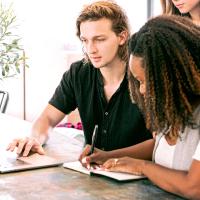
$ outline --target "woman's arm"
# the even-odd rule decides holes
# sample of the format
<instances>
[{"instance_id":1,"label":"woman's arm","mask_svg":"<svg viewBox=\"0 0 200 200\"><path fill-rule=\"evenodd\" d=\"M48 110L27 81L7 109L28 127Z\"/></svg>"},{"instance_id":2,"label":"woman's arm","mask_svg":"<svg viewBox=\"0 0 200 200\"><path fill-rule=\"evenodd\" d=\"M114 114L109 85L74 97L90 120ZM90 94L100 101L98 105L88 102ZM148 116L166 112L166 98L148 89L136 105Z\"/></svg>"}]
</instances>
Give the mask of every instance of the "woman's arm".
<instances>
[{"instance_id":1,"label":"woman's arm","mask_svg":"<svg viewBox=\"0 0 200 200\"><path fill-rule=\"evenodd\" d=\"M141 172L145 175L154 183L163 189L169 192L185 197L189 199L200 199L200 161L194 160L193 160L192 164L188 172L184 171L170 169L150 162L146 162Z\"/></svg>"},{"instance_id":2,"label":"woman's arm","mask_svg":"<svg viewBox=\"0 0 200 200\"><path fill-rule=\"evenodd\" d=\"M85 149L84 149L79 158L79 161L85 166L89 165L91 163L103 164L105 161L111 158L117 158L127 156L140 159L151 160L152 158L152 154L155 142L155 140L154 139L150 139L141 143L128 147L120 149L109 151L103 151L96 148L93 154L89 155L90 149L90 145L86 145Z\"/></svg>"},{"instance_id":3,"label":"woman's arm","mask_svg":"<svg viewBox=\"0 0 200 200\"><path fill-rule=\"evenodd\" d=\"M152 156L153 150L155 144L155 140L154 139L151 139L147 140L138 144L128 147L111 151L108 152L109 159L110 158L115 158L127 156L134 158L146 160L152 160Z\"/></svg>"},{"instance_id":4,"label":"woman's arm","mask_svg":"<svg viewBox=\"0 0 200 200\"><path fill-rule=\"evenodd\" d=\"M103 167L110 171L115 171L126 172L135 174L144 175L154 183L161 188L167 191L181 196L190 199L200 199L200 161L194 160L193 161L191 166L188 172L178 170L170 169L154 163L150 161L135 159L128 157L122 157L124 158L115 159L111 159L104 163Z\"/></svg>"}]
</instances>

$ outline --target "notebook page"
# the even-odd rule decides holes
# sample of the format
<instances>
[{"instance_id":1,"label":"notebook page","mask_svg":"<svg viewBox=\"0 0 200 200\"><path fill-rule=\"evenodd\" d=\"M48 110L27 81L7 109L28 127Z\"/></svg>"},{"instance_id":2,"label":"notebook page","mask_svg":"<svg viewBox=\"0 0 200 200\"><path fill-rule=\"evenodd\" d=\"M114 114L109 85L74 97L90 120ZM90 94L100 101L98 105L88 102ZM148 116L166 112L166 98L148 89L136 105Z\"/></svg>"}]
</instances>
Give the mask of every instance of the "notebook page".
<instances>
[{"instance_id":1,"label":"notebook page","mask_svg":"<svg viewBox=\"0 0 200 200\"><path fill-rule=\"evenodd\" d=\"M82 173L90 175L91 174L96 174L105 176L115 179L119 181L131 180L145 178L144 176L140 176L127 173L113 172L105 171L97 169L93 169L89 170L82 166L80 162L78 161L74 161L76 162L68 162L63 164L63 167L68 168L73 170L78 171Z\"/></svg>"},{"instance_id":2,"label":"notebook page","mask_svg":"<svg viewBox=\"0 0 200 200\"><path fill-rule=\"evenodd\" d=\"M74 161L76 162L67 162L63 164L63 167L68 168L73 170L78 171L82 173L90 175L90 171L84 167L83 167L79 161Z\"/></svg>"}]
</instances>

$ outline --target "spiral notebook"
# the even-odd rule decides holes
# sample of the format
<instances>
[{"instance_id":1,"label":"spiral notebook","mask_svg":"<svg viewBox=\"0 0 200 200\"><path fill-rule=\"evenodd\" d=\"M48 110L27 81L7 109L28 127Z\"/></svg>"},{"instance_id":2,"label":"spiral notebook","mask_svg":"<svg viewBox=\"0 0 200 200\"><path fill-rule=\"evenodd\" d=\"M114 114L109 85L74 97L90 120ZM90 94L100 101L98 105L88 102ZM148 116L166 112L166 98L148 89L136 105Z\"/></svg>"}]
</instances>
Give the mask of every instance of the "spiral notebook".
<instances>
[{"instance_id":1,"label":"spiral notebook","mask_svg":"<svg viewBox=\"0 0 200 200\"><path fill-rule=\"evenodd\" d=\"M109 178L114 179L118 181L128 181L132 180L141 179L145 178L145 176L133 175L133 174L117 172L113 172L105 171L97 169L93 169L89 170L82 166L80 162L78 161L74 161L76 162L67 162L63 164L63 167L66 168L74 170L88 175L100 175L105 176Z\"/></svg>"}]
</instances>

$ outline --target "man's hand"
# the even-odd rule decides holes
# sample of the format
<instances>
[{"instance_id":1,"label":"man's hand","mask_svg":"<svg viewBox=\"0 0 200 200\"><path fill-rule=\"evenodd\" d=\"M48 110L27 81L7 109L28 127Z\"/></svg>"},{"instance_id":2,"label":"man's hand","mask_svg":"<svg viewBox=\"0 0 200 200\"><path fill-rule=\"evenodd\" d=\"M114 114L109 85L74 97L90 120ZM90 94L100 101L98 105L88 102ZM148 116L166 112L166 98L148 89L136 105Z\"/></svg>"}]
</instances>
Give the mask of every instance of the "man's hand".
<instances>
[{"instance_id":1,"label":"man's hand","mask_svg":"<svg viewBox=\"0 0 200 200\"><path fill-rule=\"evenodd\" d=\"M21 154L23 156L28 156L28 155L30 151L35 152L36 152L42 155L45 154L44 150L42 146L39 141L35 138L31 137L25 137L27 138L22 138L14 139L8 146L6 150L14 152L12 151L16 150L14 149L17 148L17 154Z\"/></svg>"}]
</instances>

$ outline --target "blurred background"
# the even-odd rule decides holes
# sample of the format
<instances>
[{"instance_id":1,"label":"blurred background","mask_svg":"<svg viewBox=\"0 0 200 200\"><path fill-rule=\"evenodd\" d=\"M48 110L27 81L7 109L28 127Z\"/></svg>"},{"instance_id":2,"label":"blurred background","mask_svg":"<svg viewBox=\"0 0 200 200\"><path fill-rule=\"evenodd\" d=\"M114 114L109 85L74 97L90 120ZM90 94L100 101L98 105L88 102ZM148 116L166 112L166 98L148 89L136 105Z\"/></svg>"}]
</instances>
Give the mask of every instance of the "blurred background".
<instances>
[{"instance_id":1,"label":"blurred background","mask_svg":"<svg viewBox=\"0 0 200 200\"><path fill-rule=\"evenodd\" d=\"M25 63L29 65L29 68L22 69L20 73L17 76L0 80L0 89L6 90L10 93L10 98L6 112L6 113L32 122L40 113L46 105L51 97L63 74L69 67L72 62L82 58L81 45L76 35L75 22L78 15L83 5L92 2L91 0L75 0L71 1L65 0L0 0L3 6L8 6L12 5L13 10L16 16L16 21L18 25L16 28L16 32L21 38L21 43L28 58ZM160 0L116 0L117 3L122 6L128 15L132 34L136 31L145 23L147 19L161 13Z\"/></svg>"}]
</instances>

